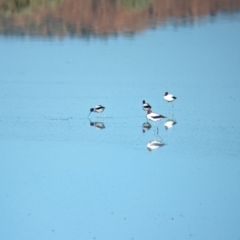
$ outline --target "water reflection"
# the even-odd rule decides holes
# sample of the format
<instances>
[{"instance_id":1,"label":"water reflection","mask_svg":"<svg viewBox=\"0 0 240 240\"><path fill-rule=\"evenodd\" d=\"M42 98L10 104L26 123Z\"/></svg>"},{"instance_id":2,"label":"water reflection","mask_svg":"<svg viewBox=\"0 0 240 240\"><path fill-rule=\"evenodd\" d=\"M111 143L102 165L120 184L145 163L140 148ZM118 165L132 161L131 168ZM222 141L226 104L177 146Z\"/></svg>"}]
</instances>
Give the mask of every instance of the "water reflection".
<instances>
[{"instance_id":1,"label":"water reflection","mask_svg":"<svg viewBox=\"0 0 240 240\"><path fill-rule=\"evenodd\" d=\"M147 145L147 149L150 151L157 149L164 146L165 144L165 143L162 138L159 134L159 126L156 126L153 130L155 139L148 142ZM172 128L173 126L177 124L177 122L173 116L172 117L167 119L164 123L164 126L166 130L168 130ZM152 127L150 123L148 122L144 122L142 125L142 129L143 133L150 130ZM156 140L159 139L161 140Z\"/></svg>"},{"instance_id":2,"label":"water reflection","mask_svg":"<svg viewBox=\"0 0 240 240\"><path fill-rule=\"evenodd\" d=\"M155 150L159 148L164 146L166 144L162 141L158 140L151 140L153 141L149 141L147 144L147 149L150 151Z\"/></svg>"},{"instance_id":3,"label":"water reflection","mask_svg":"<svg viewBox=\"0 0 240 240\"><path fill-rule=\"evenodd\" d=\"M98 122L100 121L92 122L89 118L90 124L90 126L92 126L96 128L101 130L106 128L104 123L102 122Z\"/></svg>"},{"instance_id":4,"label":"water reflection","mask_svg":"<svg viewBox=\"0 0 240 240\"><path fill-rule=\"evenodd\" d=\"M142 125L142 129L143 133L144 133L149 130L150 130L152 126L151 125L149 122L144 122Z\"/></svg>"},{"instance_id":5,"label":"water reflection","mask_svg":"<svg viewBox=\"0 0 240 240\"><path fill-rule=\"evenodd\" d=\"M166 120L164 124L165 129L167 130L171 128L176 124L177 124L177 121L175 119L171 118L170 118Z\"/></svg>"},{"instance_id":6,"label":"water reflection","mask_svg":"<svg viewBox=\"0 0 240 240\"><path fill-rule=\"evenodd\" d=\"M200 18L207 16L213 17L220 13L224 12L230 14L240 10L240 0L231 1L213 0L202 0L200 5L197 1L182 0L181 3L174 1L152 0L104 0L100 1L92 0L53 0L49 1L43 0L0 0L0 33L6 35L21 35L44 36L77 36L87 38L94 36L107 36L109 35L116 36L123 33L131 36L135 33L149 28L153 28L159 25L163 25L170 22L175 26L180 25L194 24Z\"/></svg>"}]
</instances>

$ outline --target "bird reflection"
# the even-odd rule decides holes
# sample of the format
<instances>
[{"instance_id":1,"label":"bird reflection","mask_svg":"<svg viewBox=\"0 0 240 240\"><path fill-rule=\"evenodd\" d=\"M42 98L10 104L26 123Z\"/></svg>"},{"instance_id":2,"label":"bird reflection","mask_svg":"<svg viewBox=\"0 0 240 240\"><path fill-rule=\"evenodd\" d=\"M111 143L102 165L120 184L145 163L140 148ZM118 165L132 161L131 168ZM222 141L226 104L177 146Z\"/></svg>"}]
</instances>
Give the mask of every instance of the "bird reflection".
<instances>
[{"instance_id":1,"label":"bird reflection","mask_svg":"<svg viewBox=\"0 0 240 240\"><path fill-rule=\"evenodd\" d=\"M173 125L177 124L176 120L172 119L168 118L170 119L167 119L167 120L164 124L165 129L168 130L173 127Z\"/></svg>"},{"instance_id":2,"label":"bird reflection","mask_svg":"<svg viewBox=\"0 0 240 240\"><path fill-rule=\"evenodd\" d=\"M150 130L152 126L151 125L149 122L146 122L142 124L142 129L143 133L144 133L149 130Z\"/></svg>"},{"instance_id":3,"label":"bird reflection","mask_svg":"<svg viewBox=\"0 0 240 240\"><path fill-rule=\"evenodd\" d=\"M95 122L91 122L90 118L89 120L90 122L90 126L96 127L96 128L101 130L105 128L105 126L103 122L97 122L99 121Z\"/></svg>"},{"instance_id":4,"label":"bird reflection","mask_svg":"<svg viewBox=\"0 0 240 240\"><path fill-rule=\"evenodd\" d=\"M151 151L164 146L166 144L162 141L157 140L153 140L147 143L147 147L148 151Z\"/></svg>"}]
</instances>

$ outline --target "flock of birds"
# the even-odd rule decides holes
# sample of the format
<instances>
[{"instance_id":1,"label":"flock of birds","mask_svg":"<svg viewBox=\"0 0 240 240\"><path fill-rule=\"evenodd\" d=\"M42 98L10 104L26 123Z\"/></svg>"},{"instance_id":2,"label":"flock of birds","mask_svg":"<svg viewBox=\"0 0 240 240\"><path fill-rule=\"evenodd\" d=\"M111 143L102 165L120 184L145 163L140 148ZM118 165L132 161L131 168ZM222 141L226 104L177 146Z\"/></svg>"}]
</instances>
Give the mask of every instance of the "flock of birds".
<instances>
[{"instance_id":1,"label":"flock of birds","mask_svg":"<svg viewBox=\"0 0 240 240\"><path fill-rule=\"evenodd\" d=\"M143 100L143 104L142 107L144 111L147 111L147 119L148 119L155 122L161 120L166 117L160 114L152 112L151 108L152 108L150 104L145 102L145 100ZM173 95L168 93L167 91L164 96L164 99L168 102L172 102L177 99L177 97Z\"/></svg>"},{"instance_id":2,"label":"flock of birds","mask_svg":"<svg viewBox=\"0 0 240 240\"><path fill-rule=\"evenodd\" d=\"M143 100L142 107L144 111L147 111L147 118L152 121L158 121L164 118L167 118L162 115L152 112L152 108L150 104L145 102L145 100ZM98 105L93 108L90 108L90 112L88 116L93 112L100 113L102 113L105 109L105 107L101 105ZM166 92L164 96L164 99L168 102L172 102L177 99L177 97L173 95Z\"/></svg>"},{"instance_id":3,"label":"flock of birds","mask_svg":"<svg viewBox=\"0 0 240 240\"><path fill-rule=\"evenodd\" d=\"M145 111L147 111L147 119L154 122L162 120L162 119L166 118L166 117L160 114L156 113L151 110L152 109L151 105L144 100L143 99L142 105L142 109ZM154 140L152 141L150 141L147 145L148 150L151 151L164 145L164 143L160 141ZM101 105L98 105L90 109L90 112L88 116L93 112L98 113L102 113L105 109L105 107ZM168 92L165 92L165 94L163 98L169 103L172 102L178 98ZM168 128L172 127L172 125L176 123L174 120L170 119L169 120L165 122L165 127ZM104 124L100 122L92 123L90 120L90 125L93 126L100 128L104 128ZM143 132L150 129L151 127L152 126L148 123L144 123L143 126ZM101 124L101 126L96 125L98 124Z\"/></svg>"}]
</instances>

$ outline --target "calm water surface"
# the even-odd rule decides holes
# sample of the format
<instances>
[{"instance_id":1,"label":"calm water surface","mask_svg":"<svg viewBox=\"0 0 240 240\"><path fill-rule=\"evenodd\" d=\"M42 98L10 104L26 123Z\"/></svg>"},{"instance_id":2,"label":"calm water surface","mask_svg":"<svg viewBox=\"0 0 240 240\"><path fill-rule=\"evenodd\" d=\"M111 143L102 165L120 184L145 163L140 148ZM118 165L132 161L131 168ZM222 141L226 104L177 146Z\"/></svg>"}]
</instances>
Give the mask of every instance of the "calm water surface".
<instances>
[{"instance_id":1,"label":"calm water surface","mask_svg":"<svg viewBox=\"0 0 240 240\"><path fill-rule=\"evenodd\" d=\"M123 36L102 38L91 38L87 41L77 37L60 39L56 37L51 38L0 36L0 64L1 68L0 79L0 139L1 165L0 169L1 193L0 239L20 239L142 239L240 239L240 207L239 203L240 193L240 113L239 109L240 69L240 26L239 15L235 14L233 18L220 16L211 21L204 21L194 24L174 27L170 24L136 34L132 37ZM147 122L146 113L142 109L142 100L149 102L155 112L165 115L167 119L159 123L151 123L143 130L143 124ZM166 90L178 97L174 104L169 104L162 99ZM88 118L89 109L100 103L106 108L103 114L92 113ZM154 140L166 144L149 152L147 144ZM171 129L165 129L164 124L170 118L176 122Z\"/></svg>"}]
</instances>

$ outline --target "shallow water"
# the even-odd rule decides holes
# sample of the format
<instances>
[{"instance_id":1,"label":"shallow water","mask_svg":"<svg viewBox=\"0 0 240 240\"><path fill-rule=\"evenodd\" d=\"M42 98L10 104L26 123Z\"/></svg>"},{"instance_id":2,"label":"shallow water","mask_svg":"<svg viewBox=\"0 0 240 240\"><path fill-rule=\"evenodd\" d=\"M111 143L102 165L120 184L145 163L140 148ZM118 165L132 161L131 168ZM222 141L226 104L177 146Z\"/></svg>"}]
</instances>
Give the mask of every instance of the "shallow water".
<instances>
[{"instance_id":1,"label":"shallow water","mask_svg":"<svg viewBox=\"0 0 240 240\"><path fill-rule=\"evenodd\" d=\"M1 227L0 234L2 239L185 239L193 237L197 239L239 239L240 209L238 200L240 196L240 152L239 148L240 136L239 110L240 46L239 18L232 20L219 17L213 22L207 22L190 26L180 26L176 29L170 25L149 30L128 39L124 36L110 37L104 40L98 38L87 41L75 38L53 39L26 38L0 36L0 60L0 100L1 192ZM147 122L146 113L142 109L142 100L149 102L155 111L177 122L171 129L165 129L164 124L165 120L159 123L151 123L151 128L143 133L142 125ZM174 104L167 104L163 98L165 91L169 91L178 97ZM146 146L151 140L161 141L166 144L150 152ZM106 107L104 114L89 113L89 109L100 103ZM103 123L105 128L99 129L89 124Z\"/></svg>"}]
</instances>

